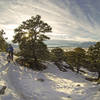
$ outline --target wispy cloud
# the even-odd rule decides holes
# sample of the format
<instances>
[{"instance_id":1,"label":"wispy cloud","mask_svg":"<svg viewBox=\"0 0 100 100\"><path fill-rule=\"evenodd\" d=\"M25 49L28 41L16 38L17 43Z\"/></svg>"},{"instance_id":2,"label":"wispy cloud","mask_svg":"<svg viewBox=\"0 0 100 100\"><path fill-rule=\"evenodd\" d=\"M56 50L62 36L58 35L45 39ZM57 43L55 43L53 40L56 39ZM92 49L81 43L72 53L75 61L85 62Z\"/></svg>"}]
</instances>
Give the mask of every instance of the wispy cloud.
<instances>
[{"instance_id":1,"label":"wispy cloud","mask_svg":"<svg viewBox=\"0 0 100 100\"><path fill-rule=\"evenodd\" d=\"M99 26L100 28L100 12L99 14L100 6L99 8L100 1L98 0L59 0L1 0L0 3L0 28L4 28L7 33L8 34L12 34L9 38L11 38L13 34L13 30L15 28L23 21L31 17L31 16L35 16L36 14L40 14L42 17L42 19L52 26L54 32L48 35L52 38L51 39L71 40L82 41L99 41L100 33ZM10 35L6 35L8 36Z\"/></svg>"}]
</instances>

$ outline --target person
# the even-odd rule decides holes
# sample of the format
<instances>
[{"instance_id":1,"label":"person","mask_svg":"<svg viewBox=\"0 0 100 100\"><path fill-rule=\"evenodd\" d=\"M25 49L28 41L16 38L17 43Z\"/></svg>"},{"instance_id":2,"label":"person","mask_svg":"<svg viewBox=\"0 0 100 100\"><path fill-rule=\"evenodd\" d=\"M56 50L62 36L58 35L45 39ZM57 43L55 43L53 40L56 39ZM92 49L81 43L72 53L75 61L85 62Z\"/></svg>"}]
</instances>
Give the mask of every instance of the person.
<instances>
[{"instance_id":1,"label":"person","mask_svg":"<svg viewBox=\"0 0 100 100\"><path fill-rule=\"evenodd\" d=\"M13 62L13 52L14 50L11 44L10 43L7 49L8 54L8 58L10 58Z\"/></svg>"},{"instance_id":2,"label":"person","mask_svg":"<svg viewBox=\"0 0 100 100\"><path fill-rule=\"evenodd\" d=\"M11 58L9 54L8 53L7 60L9 64L11 60Z\"/></svg>"}]
</instances>

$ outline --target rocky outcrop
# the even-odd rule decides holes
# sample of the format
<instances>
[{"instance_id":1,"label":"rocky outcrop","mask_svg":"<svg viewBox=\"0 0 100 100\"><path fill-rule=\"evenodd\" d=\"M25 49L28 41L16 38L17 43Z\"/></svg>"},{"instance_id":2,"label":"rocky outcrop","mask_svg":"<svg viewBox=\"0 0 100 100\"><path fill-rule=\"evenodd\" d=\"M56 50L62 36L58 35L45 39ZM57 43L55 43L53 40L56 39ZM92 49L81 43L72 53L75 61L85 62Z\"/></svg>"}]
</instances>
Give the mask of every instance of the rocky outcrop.
<instances>
[{"instance_id":1,"label":"rocky outcrop","mask_svg":"<svg viewBox=\"0 0 100 100\"><path fill-rule=\"evenodd\" d=\"M2 86L0 89L0 95L4 95L5 93L5 91L7 87L6 86Z\"/></svg>"}]
</instances>

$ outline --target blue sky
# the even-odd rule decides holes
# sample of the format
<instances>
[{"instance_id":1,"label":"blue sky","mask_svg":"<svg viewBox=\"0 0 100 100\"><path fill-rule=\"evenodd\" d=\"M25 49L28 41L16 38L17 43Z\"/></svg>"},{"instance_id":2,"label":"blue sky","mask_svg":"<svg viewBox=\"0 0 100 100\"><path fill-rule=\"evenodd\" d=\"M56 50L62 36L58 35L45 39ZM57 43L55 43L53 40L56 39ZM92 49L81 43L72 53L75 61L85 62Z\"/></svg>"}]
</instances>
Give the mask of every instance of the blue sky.
<instances>
[{"instance_id":1,"label":"blue sky","mask_svg":"<svg viewBox=\"0 0 100 100\"><path fill-rule=\"evenodd\" d=\"M6 31L8 39L10 40L13 38L14 32L13 30L21 24L21 22L25 20L31 18L29 17L34 16L38 14L42 16L42 19L50 25L52 26L53 31L52 33L48 33L48 37L49 36L54 40L65 40L84 41L100 41L100 0L0 0L0 29L4 29Z\"/></svg>"}]
</instances>

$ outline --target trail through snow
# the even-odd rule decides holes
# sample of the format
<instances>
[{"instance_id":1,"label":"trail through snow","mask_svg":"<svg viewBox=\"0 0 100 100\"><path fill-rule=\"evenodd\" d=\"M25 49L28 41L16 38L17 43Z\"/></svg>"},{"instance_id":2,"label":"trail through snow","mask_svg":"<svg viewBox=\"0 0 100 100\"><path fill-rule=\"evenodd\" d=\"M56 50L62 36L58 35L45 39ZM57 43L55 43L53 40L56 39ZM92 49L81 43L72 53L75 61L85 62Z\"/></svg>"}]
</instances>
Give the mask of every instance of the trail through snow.
<instances>
[{"instance_id":1,"label":"trail through snow","mask_svg":"<svg viewBox=\"0 0 100 100\"><path fill-rule=\"evenodd\" d=\"M6 57L6 53L0 53L0 85L6 85L7 87L5 94L5 95L0 96L0 100L100 100L100 90L99 92L100 86L98 85L96 85L86 80L85 81L85 77L79 74L77 74L69 70L67 71L69 72L63 72L59 71L57 67L51 62L47 62L44 64L48 66L49 67L45 70L40 72L34 71L31 70L17 64L15 65L12 61L11 63L7 63ZM43 81L40 80L42 79Z\"/></svg>"}]
</instances>

